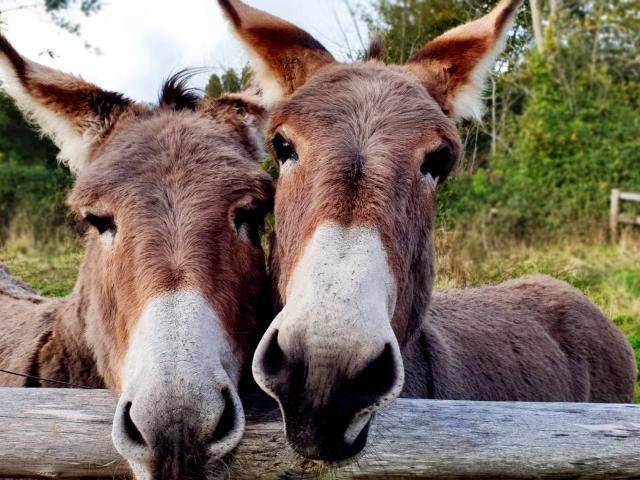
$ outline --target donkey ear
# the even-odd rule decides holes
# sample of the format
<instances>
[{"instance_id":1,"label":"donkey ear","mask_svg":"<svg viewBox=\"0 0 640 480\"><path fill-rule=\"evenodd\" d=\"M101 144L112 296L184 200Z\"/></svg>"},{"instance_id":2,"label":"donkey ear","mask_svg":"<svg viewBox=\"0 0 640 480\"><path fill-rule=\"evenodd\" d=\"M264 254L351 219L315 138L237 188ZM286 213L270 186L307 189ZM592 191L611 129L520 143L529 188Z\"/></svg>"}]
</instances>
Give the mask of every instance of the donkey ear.
<instances>
[{"instance_id":1,"label":"donkey ear","mask_svg":"<svg viewBox=\"0 0 640 480\"><path fill-rule=\"evenodd\" d=\"M92 152L110 133L118 118L132 103L119 94L104 91L80 78L57 71L31 61L21 56L7 40L4 36L0 34L0 74L2 74L3 88L15 101L18 106L60 149L59 160L67 165L74 174L79 173L89 164Z\"/></svg>"},{"instance_id":2,"label":"donkey ear","mask_svg":"<svg viewBox=\"0 0 640 480\"><path fill-rule=\"evenodd\" d=\"M483 105L481 96L484 85L493 67L497 57L502 51L506 42L507 34L515 19L518 7L523 0L502 0L493 11L484 17L451 30L430 42L411 59L406 67L420 79L430 93L448 115L455 118L473 119L481 120Z\"/></svg>"},{"instance_id":3,"label":"donkey ear","mask_svg":"<svg viewBox=\"0 0 640 480\"><path fill-rule=\"evenodd\" d=\"M269 106L291 94L302 85L322 66L335 62L334 58L321 44L305 31L281 19L251 7L238 0L218 0L220 5L240 40L253 54L252 64L256 74L256 78L262 90L263 102Z\"/></svg>"},{"instance_id":4,"label":"donkey ear","mask_svg":"<svg viewBox=\"0 0 640 480\"><path fill-rule=\"evenodd\" d=\"M225 125L232 125L240 137L241 142L246 145L250 153L256 161L262 161L264 154L263 134L268 114L266 109L262 104L262 98L245 93L236 94L225 94L214 100L204 100L198 108Z\"/></svg>"}]
</instances>

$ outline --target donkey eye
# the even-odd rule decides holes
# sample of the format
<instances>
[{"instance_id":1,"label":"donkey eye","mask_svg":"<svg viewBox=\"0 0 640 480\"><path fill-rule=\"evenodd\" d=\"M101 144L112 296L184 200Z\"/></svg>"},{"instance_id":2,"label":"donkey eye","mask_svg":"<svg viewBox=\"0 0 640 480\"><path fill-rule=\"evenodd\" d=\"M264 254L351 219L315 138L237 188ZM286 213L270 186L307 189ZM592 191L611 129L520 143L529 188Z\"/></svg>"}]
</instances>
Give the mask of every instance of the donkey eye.
<instances>
[{"instance_id":1,"label":"donkey eye","mask_svg":"<svg viewBox=\"0 0 640 480\"><path fill-rule=\"evenodd\" d=\"M260 209L252 207L236 209L233 222L235 229L239 237L249 241L255 245L260 247L260 233L262 225L263 225L265 212Z\"/></svg>"},{"instance_id":2,"label":"donkey eye","mask_svg":"<svg viewBox=\"0 0 640 480\"><path fill-rule=\"evenodd\" d=\"M84 218L85 222L95 228L101 235L107 232L115 233L117 228L112 217L104 216L99 216L92 214L87 214Z\"/></svg>"},{"instance_id":3,"label":"donkey eye","mask_svg":"<svg viewBox=\"0 0 640 480\"><path fill-rule=\"evenodd\" d=\"M420 169L422 176L430 176L438 183L442 183L447 177L455 165L456 159L451 148L447 145L442 145L437 149L428 153L425 157Z\"/></svg>"},{"instance_id":4,"label":"donkey eye","mask_svg":"<svg viewBox=\"0 0 640 480\"><path fill-rule=\"evenodd\" d=\"M274 155L279 162L283 164L289 161L297 161L299 157L293 145L280 134L277 134L272 141L272 146Z\"/></svg>"}]
</instances>

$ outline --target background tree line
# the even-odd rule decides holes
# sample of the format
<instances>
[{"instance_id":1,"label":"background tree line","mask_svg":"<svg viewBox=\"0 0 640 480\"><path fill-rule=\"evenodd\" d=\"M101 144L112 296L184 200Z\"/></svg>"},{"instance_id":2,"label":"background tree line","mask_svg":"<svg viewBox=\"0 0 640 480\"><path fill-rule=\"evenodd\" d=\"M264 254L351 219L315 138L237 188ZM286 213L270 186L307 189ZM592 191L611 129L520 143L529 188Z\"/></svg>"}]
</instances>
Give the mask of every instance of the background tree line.
<instances>
[{"instance_id":1,"label":"background tree line","mask_svg":"<svg viewBox=\"0 0 640 480\"><path fill-rule=\"evenodd\" d=\"M497 68L486 94L487 111L482 124L464 125L466 155L458 174L441 193L443 221L449 227L469 227L490 224L496 236L527 238L537 233L547 235L585 234L603 227L608 213L608 198L611 187L640 191L640 44L640 3L636 0L529 0L521 10L504 56ZM386 59L392 62L404 62L427 41L461 22L487 12L496 4L497 0L375 0L375 15L368 17L369 25L382 31L386 40Z\"/></svg>"},{"instance_id":2,"label":"background tree line","mask_svg":"<svg viewBox=\"0 0 640 480\"><path fill-rule=\"evenodd\" d=\"M448 229L481 230L491 242L507 239L549 238L567 234L584 235L603 230L608 211L608 194L612 187L640 191L640 3L636 0L529 0L522 8L507 47L486 92L486 114L482 124L465 124L462 130L467 152L458 172L440 192L440 224ZM0 96L0 243L18 228L30 228L39 242L51 237L51 230L69 224L63 204L64 192L72 180L64 170L56 166L54 146L33 132L6 96ZM425 43L450 28L490 11L498 0L374 0L362 14L371 31L379 31L385 38L385 60L390 63L404 63ZM252 72L247 68L212 75L205 93L214 98L227 91L235 93L248 85ZM72 0L45 0L44 7L59 16ZM87 14L95 13L101 3L91 0L80 2Z\"/></svg>"}]
</instances>

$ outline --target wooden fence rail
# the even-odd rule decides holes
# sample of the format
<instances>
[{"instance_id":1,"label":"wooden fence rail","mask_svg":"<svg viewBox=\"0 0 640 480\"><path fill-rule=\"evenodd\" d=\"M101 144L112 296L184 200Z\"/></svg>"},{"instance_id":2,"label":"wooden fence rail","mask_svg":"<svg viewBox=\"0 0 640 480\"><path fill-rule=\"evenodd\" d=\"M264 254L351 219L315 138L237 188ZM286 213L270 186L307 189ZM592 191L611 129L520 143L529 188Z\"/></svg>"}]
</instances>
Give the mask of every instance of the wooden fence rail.
<instances>
[{"instance_id":1,"label":"wooden fence rail","mask_svg":"<svg viewBox=\"0 0 640 480\"><path fill-rule=\"evenodd\" d=\"M448 479L640 479L640 406L626 405L502 403L401 400L375 419L370 445L366 453L354 463L324 473L328 478L407 479L411 478ZM38 477L75 478L88 476L110 478L127 474L127 466L111 446L110 431L116 399L109 391L28 389L0 389L0 477ZM319 478L318 466L296 458L285 445L278 413L270 409L249 413L246 434L230 467L233 479L260 479Z\"/></svg>"},{"instance_id":2,"label":"wooden fence rail","mask_svg":"<svg viewBox=\"0 0 640 480\"><path fill-rule=\"evenodd\" d=\"M619 224L640 225L640 216L636 217L620 214L620 203L623 201L636 202L640 202L640 194L636 193L631 193L621 192L620 190L614 189L611 194L611 199L610 204L611 208L610 217L610 222L611 238L612 242L617 242L618 236L618 228Z\"/></svg>"}]
</instances>

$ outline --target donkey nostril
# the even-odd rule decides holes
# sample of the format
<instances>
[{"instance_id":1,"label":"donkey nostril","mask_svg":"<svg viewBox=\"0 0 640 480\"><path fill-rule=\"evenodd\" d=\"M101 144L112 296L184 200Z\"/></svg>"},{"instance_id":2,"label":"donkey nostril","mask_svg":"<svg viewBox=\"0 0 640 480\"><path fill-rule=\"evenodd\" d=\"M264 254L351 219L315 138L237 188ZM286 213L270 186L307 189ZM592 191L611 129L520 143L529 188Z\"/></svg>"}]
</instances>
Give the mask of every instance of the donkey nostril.
<instances>
[{"instance_id":1,"label":"donkey nostril","mask_svg":"<svg viewBox=\"0 0 640 480\"><path fill-rule=\"evenodd\" d=\"M146 446L146 443L141 433L135 424L131 416L130 410L132 406L132 402L129 402L125 405L123 414L124 416L124 428L126 433L130 440L134 443L142 446Z\"/></svg>"},{"instance_id":2,"label":"donkey nostril","mask_svg":"<svg viewBox=\"0 0 640 480\"><path fill-rule=\"evenodd\" d=\"M278 342L279 331L277 329L273 331L271 338L261 361L261 366L264 373L269 376L277 375L283 368L286 361L285 355Z\"/></svg>"},{"instance_id":3,"label":"donkey nostril","mask_svg":"<svg viewBox=\"0 0 640 480\"><path fill-rule=\"evenodd\" d=\"M398 377L396 361L393 354L393 347L387 343L380 355L369 363L365 368L354 380L352 387L354 392L359 392L373 403L391 391L396 385Z\"/></svg>"},{"instance_id":4,"label":"donkey nostril","mask_svg":"<svg viewBox=\"0 0 640 480\"><path fill-rule=\"evenodd\" d=\"M224 389L222 392L222 397L225 404L223 412L219 420L215 430L210 440L210 443L214 444L222 441L232 433L236 425L236 416L234 404L228 389Z\"/></svg>"}]
</instances>

